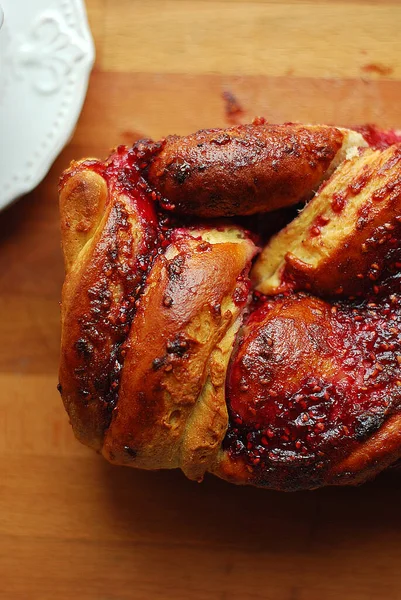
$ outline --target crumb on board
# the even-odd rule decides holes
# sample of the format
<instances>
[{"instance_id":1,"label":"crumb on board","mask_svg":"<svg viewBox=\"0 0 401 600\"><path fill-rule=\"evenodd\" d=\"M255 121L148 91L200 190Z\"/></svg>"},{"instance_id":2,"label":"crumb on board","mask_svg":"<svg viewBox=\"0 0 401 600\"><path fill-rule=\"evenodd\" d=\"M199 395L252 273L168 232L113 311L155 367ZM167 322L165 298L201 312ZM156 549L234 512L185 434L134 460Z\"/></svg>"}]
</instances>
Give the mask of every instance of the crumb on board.
<instances>
[{"instance_id":1,"label":"crumb on board","mask_svg":"<svg viewBox=\"0 0 401 600\"><path fill-rule=\"evenodd\" d=\"M242 106L235 95L229 90L222 91L222 97L224 101L225 114L228 121L232 123L236 123L238 118L245 112Z\"/></svg>"},{"instance_id":2,"label":"crumb on board","mask_svg":"<svg viewBox=\"0 0 401 600\"><path fill-rule=\"evenodd\" d=\"M391 67L383 64L377 63L368 63L370 64L363 65L361 68L362 71L366 73L370 73L375 74L382 76L387 76L392 74L394 69Z\"/></svg>"}]
</instances>

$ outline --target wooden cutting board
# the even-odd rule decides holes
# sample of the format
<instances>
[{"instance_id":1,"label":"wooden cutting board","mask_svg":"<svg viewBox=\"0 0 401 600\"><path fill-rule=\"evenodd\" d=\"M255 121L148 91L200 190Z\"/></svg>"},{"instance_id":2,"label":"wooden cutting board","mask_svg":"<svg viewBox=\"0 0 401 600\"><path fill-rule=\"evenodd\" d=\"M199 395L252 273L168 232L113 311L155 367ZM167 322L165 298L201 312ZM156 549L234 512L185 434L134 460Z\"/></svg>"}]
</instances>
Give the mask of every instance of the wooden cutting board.
<instances>
[{"instance_id":1,"label":"wooden cutting board","mask_svg":"<svg viewBox=\"0 0 401 600\"><path fill-rule=\"evenodd\" d=\"M56 186L59 175L73 157L105 156L112 145L129 144L141 136L156 137L249 120L259 114L271 121L295 120L349 125L372 122L385 126L401 126L401 3L396 0L318 0L283 2L279 0L89 0L88 11L98 54L86 101L74 138L58 159L42 185L0 215L0 473L0 599L10 600L71 600L180 599L357 600L401 598L401 475L391 471L359 489L326 489L310 493L284 494L231 486L209 476L201 486L188 481L178 472L144 472L112 467L74 439L56 390L59 343L59 302L63 273L59 236Z\"/></svg>"}]
</instances>

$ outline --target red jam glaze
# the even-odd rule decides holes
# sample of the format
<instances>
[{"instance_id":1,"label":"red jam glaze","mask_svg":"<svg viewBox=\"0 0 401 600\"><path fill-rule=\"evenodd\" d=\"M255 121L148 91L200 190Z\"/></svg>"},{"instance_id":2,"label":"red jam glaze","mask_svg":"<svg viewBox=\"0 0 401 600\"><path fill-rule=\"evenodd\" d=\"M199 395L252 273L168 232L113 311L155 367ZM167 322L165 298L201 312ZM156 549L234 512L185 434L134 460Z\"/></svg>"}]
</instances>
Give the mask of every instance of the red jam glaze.
<instances>
[{"instance_id":1,"label":"red jam glaze","mask_svg":"<svg viewBox=\"0 0 401 600\"><path fill-rule=\"evenodd\" d=\"M310 228L309 232L311 237L316 237L320 235L321 233L321 229L327 225L330 221L330 219L329 218L322 215L318 215L314 220Z\"/></svg>"},{"instance_id":2,"label":"red jam glaze","mask_svg":"<svg viewBox=\"0 0 401 600\"><path fill-rule=\"evenodd\" d=\"M310 324L303 333L313 350L309 354L309 359L318 361L315 369L305 362L305 347L296 347L297 337L302 338L290 318L285 329L276 326L281 316L272 313L280 303L297 304L310 299L304 293L292 294L293 283L288 283L288 297L281 296L269 301L255 292L250 317L232 359L227 380L227 398L230 420L224 445L233 456L242 456L260 485L286 480L287 489L305 487L305 476L310 486L321 484L333 456L347 455L359 441L367 437L380 426L388 414L397 410L400 402L401 322L399 272L401 257L394 257L388 278L383 280L384 269L372 282L372 293L365 301L338 301L317 307ZM77 171L90 168L104 177L110 189L127 195L135 205L144 232L142 249L137 257L130 257L130 272L115 270L123 280L124 296L119 317L114 325L117 340L112 358L115 362L110 388L110 405L114 407L118 396L119 375L124 357L124 343L149 271L156 253L162 253L180 229L188 231L192 224L171 214L172 204L149 187L143 176L154 153L159 152L165 142L155 143L145 139L130 149L121 145L105 162L90 160L75 165L63 177L60 186ZM384 148L401 140L401 135L392 131L382 132L371 126L357 128L373 148ZM239 283L240 294L237 300L242 305L249 291L249 282L246 276ZM335 198L338 213L342 210L347 198ZM331 369L318 368L323 355ZM297 377L290 378L294 363L298 365ZM316 236L325 223L314 223ZM295 353L282 360L289 347ZM120 226L127 227L126 219L122 214Z\"/></svg>"},{"instance_id":3,"label":"red jam glaze","mask_svg":"<svg viewBox=\"0 0 401 600\"><path fill-rule=\"evenodd\" d=\"M373 125L368 124L368 125L353 127L354 130L359 132L364 138L367 143L374 149L378 149L383 150L394 144L401 142L401 130L382 130Z\"/></svg>"},{"instance_id":4,"label":"red jam glaze","mask_svg":"<svg viewBox=\"0 0 401 600\"><path fill-rule=\"evenodd\" d=\"M245 326L239 343L232 357L227 382L229 428L223 445L233 457L243 457L257 484L278 486L285 489L321 486L333 460L346 455L381 426L388 416L401 410L401 256L400 250L393 252L384 277L373 285L368 297L360 301L346 299L329 303L302 293L268 299L258 294L254 299L254 310Z\"/></svg>"},{"instance_id":5,"label":"red jam glaze","mask_svg":"<svg viewBox=\"0 0 401 600\"><path fill-rule=\"evenodd\" d=\"M334 213L341 213L345 206L347 201L347 194L344 192L334 193L333 195L331 203L331 207Z\"/></svg>"}]
</instances>

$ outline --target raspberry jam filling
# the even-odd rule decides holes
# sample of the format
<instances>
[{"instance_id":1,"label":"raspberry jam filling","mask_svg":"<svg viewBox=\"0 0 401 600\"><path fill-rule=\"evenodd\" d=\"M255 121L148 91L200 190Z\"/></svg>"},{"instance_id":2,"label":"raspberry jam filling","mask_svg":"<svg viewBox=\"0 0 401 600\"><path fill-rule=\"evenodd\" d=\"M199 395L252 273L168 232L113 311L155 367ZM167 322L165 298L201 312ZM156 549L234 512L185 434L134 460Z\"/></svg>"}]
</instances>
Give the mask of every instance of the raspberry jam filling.
<instances>
[{"instance_id":1,"label":"raspberry jam filling","mask_svg":"<svg viewBox=\"0 0 401 600\"><path fill-rule=\"evenodd\" d=\"M401 142L401 130L388 130L386 131L378 129L375 125L364 125L355 127L353 129L361 134L369 145L371 148L383 150L394 144Z\"/></svg>"},{"instance_id":2,"label":"raspberry jam filling","mask_svg":"<svg viewBox=\"0 0 401 600\"><path fill-rule=\"evenodd\" d=\"M301 293L257 302L260 306L251 315L232 359L227 382L227 395L230 420L224 446L233 457L243 457L250 472L261 478L278 467L304 466L312 471L317 482L324 478L324 473L330 466L331 458L348 455L359 442L365 440L379 428L389 416L401 409L401 284L400 263L395 258L389 269L393 273L363 301L338 300L328 303Z\"/></svg>"},{"instance_id":3,"label":"raspberry jam filling","mask_svg":"<svg viewBox=\"0 0 401 600\"><path fill-rule=\"evenodd\" d=\"M295 465L298 473L292 477L294 490L307 471L310 481L319 483L330 466L332 457L347 456L357 444L372 435L401 405L401 252L394 246L390 262L380 274L373 270L371 289L363 299L326 301L311 298L302 292L272 299L258 298L232 356L227 379L227 403L229 414L229 425L223 445L233 458L242 459L257 481L285 478ZM124 359L124 346L139 298L142 293L155 256L163 252L177 228L188 225L183 218L178 219L170 213L175 207L150 187L143 176L152 158L164 143L137 142L133 148L119 147L106 162L85 161L65 175L61 185L77 171L90 168L104 177L111 191L123 193L132 201L143 238L137 255L131 257L129 244L125 246L123 264L111 248L101 276L107 298L101 303L96 289L87 321L95 331L98 323L106 323L114 346L110 356L116 367L105 366L109 391L103 395L113 408L118 400L119 377ZM358 129L372 147L382 149L401 140L397 132L381 132L370 126ZM111 287L121 285L123 300L115 316L109 305ZM128 229L129 217L121 208L113 235L117 238L119 230ZM86 351L92 340L79 340L83 363L91 364L92 358ZM239 305L247 300L249 280L245 275L242 295L234 299ZM315 222L311 235L318 235L325 223ZM340 213L342 199L337 199Z\"/></svg>"}]
</instances>

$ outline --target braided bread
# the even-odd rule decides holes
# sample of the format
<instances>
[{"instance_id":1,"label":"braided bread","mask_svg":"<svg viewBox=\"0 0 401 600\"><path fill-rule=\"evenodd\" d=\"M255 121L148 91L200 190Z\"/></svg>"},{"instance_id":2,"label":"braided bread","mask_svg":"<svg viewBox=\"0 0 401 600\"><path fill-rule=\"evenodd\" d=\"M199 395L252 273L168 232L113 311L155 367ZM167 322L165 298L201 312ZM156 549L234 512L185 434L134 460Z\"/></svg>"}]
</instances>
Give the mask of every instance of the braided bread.
<instances>
[{"instance_id":1,"label":"braided bread","mask_svg":"<svg viewBox=\"0 0 401 600\"><path fill-rule=\"evenodd\" d=\"M327 126L269 125L259 118L251 125L203 131L185 137L171 136L159 142L143 139L131 148L119 146L106 161L88 159L72 163L59 182L61 229L66 274L62 297L62 339L59 389L77 439L99 452L112 463L148 469L181 468L189 478L200 482L207 471L232 482L283 490L313 489L324 485L361 483L401 458L401 136L366 126L358 131Z\"/></svg>"}]
</instances>

